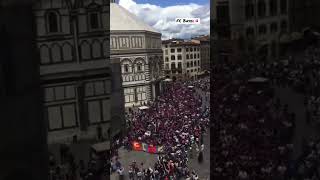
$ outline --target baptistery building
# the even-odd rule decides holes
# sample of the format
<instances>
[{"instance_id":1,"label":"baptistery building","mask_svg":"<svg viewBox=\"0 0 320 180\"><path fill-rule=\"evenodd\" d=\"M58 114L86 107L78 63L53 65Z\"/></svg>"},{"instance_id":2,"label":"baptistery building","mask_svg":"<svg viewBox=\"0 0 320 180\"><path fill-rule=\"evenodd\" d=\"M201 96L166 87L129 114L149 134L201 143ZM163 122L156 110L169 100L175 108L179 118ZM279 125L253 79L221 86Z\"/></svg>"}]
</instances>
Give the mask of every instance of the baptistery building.
<instances>
[{"instance_id":1,"label":"baptistery building","mask_svg":"<svg viewBox=\"0 0 320 180\"><path fill-rule=\"evenodd\" d=\"M141 106L148 102L152 101L161 93L162 89L161 80L162 82L163 74L162 70L163 64L161 41L161 33L140 20L140 19L113 1L110 5L110 53L112 58L118 58L121 64L122 84L124 92L125 107Z\"/></svg>"}]
</instances>

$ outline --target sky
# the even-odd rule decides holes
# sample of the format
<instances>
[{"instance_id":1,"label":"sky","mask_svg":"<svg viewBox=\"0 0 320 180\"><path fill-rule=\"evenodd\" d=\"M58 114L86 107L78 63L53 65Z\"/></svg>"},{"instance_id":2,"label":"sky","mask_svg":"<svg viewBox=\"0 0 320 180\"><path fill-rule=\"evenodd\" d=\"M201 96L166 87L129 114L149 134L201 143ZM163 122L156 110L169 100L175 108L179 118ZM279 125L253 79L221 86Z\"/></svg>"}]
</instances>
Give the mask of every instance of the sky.
<instances>
[{"instance_id":1,"label":"sky","mask_svg":"<svg viewBox=\"0 0 320 180\"><path fill-rule=\"evenodd\" d=\"M162 39L179 38L185 39L189 39L192 37L200 35L206 35L210 33L210 0L118 0L119 4L145 22L157 30L162 33ZM175 22L175 18L200 18L201 24L193 24L189 25L183 24L178 24Z\"/></svg>"}]
</instances>

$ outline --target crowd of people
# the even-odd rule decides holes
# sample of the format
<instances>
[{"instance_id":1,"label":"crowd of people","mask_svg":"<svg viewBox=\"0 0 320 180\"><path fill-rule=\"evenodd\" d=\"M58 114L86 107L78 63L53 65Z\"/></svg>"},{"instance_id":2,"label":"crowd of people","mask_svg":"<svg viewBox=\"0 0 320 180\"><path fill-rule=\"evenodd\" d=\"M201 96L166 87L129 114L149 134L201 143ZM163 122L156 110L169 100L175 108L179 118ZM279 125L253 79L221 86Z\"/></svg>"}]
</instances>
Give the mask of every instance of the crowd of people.
<instances>
[{"instance_id":1,"label":"crowd of people","mask_svg":"<svg viewBox=\"0 0 320 180\"><path fill-rule=\"evenodd\" d=\"M109 170L110 169L109 156L107 155L101 157L104 159L90 157L90 159L87 163L83 160L76 162L74 154L71 151L69 146L65 144L60 144L60 159L57 159L54 154L50 153L49 158L49 180L103 180L110 175Z\"/></svg>"},{"instance_id":2,"label":"crowd of people","mask_svg":"<svg viewBox=\"0 0 320 180\"><path fill-rule=\"evenodd\" d=\"M147 180L151 179L160 180L185 178L186 179L198 179L197 173L188 167L188 163L190 156L190 152L197 150L199 161L204 157L202 153L204 149L203 140L203 134L209 125L210 110L206 109L202 109L202 103L200 98L196 97L195 88L205 88L201 83L196 84L192 81L181 82L176 81L168 83L166 91L153 102L148 104L149 108L144 110L132 111L127 115L128 120L128 134L122 141L122 145L132 151L132 142L140 142L155 146L163 146L163 151L157 154L158 159L153 167L144 167L135 162L127 169L128 174L131 179L133 178ZM115 167L114 172L127 167ZM202 82L209 83L207 79ZM189 86L194 85L194 87Z\"/></svg>"},{"instance_id":3,"label":"crowd of people","mask_svg":"<svg viewBox=\"0 0 320 180\"><path fill-rule=\"evenodd\" d=\"M214 90L213 99L213 103L215 111L213 118L213 126L212 135L214 144L212 148L214 156L213 160L214 166L213 177L217 179L258 179L280 179L287 177L286 168L288 160L288 156L292 150L292 146L290 139L293 132L294 122L294 115L288 111L287 106L281 105L279 100L274 97L273 89L263 83L249 83L246 74L242 74L237 67L234 72L229 68L233 66L223 66L220 69L216 69L219 73L214 80L213 84ZM233 73L238 73L235 77Z\"/></svg>"},{"instance_id":4,"label":"crowd of people","mask_svg":"<svg viewBox=\"0 0 320 180\"><path fill-rule=\"evenodd\" d=\"M320 49L316 47L308 47L301 56L291 57L284 61L264 62L252 62L240 64L218 64L214 66L213 92L214 106L215 112L213 118L213 125L214 129L212 132L214 140L213 150L214 156L214 177L224 179L319 179L318 171L319 153L319 141L315 141L307 138L306 140L311 142L304 146L305 151L298 161L292 158L291 154L293 147L292 141L293 131L295 127L295 114L288 111L288 105L283 105L278 98L274 96L274 88L279 87L287 87L305 96L306 114L306 122L318 122L319 118L320 86ZM267 83L249 83L248 80L253 77L263 77L267 79Z\"/></svg>"}]
</instances>

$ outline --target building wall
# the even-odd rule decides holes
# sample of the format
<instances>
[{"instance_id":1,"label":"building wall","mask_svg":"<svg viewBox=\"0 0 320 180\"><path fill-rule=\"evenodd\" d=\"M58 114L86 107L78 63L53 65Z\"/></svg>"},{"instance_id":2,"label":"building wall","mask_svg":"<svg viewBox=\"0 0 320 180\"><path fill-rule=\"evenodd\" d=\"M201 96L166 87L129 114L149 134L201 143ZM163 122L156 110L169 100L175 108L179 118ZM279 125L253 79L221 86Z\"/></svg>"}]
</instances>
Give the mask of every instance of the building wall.
<instances>
[{"instance_id":1,"label":"building wall","mask_svg":"<svg viewBox=\"0 0 320 180\"><path fill-rule=\"evenodd\" d=\"M118 59L111 59L111 65L113 73L117 75L112 77L111 90L112 94L111 95L111 103L112 101L111 108L111 127L110 133L111 137L113 137L118 134L121 133L125 133L120 131L125 127L126 127L126 121L124 111L125 113L125 108L124 101L125 103L124 96L124 91L122 86L121 67L120 60Z\"/></svg>"},{"instance_id":2,"label":"building wall","mask_svg":"<svg viewBox=\"0 0 320 180\"><path fill-rule=\"evenodd\" d=\"M34 21L31 5L31 1L1 1L0 20L1 33L0 34L0 92L0 115L1 119L0 136L1 143L0 148L0 179L9 179L42 180L47 178L48 172L48 157L46 124L43 120L41 102L42 94L40 89L39 66L39 58L37 54L36 44L34 40L36 36L33 26Z\"/></svg>"},{"instance_id":3,"label":"building wall","mask_svg":"<svg viewBox=\"0 0 320 180\"><path fill-rule=\"evenodd\" d=\"M319 10L320 6L320 2L316 0L301 1L299 0L291 0L290 3L289 11L290 17L290 29L294 32L301 32L304 28L308 27L312 27L318 30L320 29L320 24L316 17L320 17L320 12Z\"/></svg>"},{"instance_id":4,"label":"building wall","mask_svg":"<svg viewBox=\"0 0 320 180\"><path fill-rule=\"evenodd\" d=\"M122 79L123 84L124 96L125 107L140 106L149 101L153 101L159 94L159 90L157 84L160 82L163 75L163 63L162 58L161 43L161 35L157 33L145 32L144 31L138 32L132 32L128 31L124 32L111 31L111 57L119 58L121 67Z\"/></svg>"},{"instance_id":5,"label":"building wall","mask_svg":"<svg viewBox=\"0 0 320 180\"><path fill-rule=\"evenodd\" d=\"M224 5L228 2L229 14L229 20L223 20L230 23L227 26L222 24L217 26L225 29L219 30L222 32L230 30L230 35L229 40L238 40L242 38L248 42L253 42L255 47L260 50L266 48L265 53L268 59L275 58L278 53L279 49L278 47L280 42L281 36L289 32L289 21L288 17L289 3L291 1L285 0L256 0L234 1L218 0L215 5L216 5L215 9L219 9L219 4ZM249 13L252 8L252 14ZM277 52L274 54L275 48ZM272 26L277 27L272 29ZM234 53L238 50L233 50ZM218 13L217 18L220 17ZM283 6L284 3L287 6ZM216 20L219 22L219 19ZM276 48L273 46L277 46Z\"/></svg>"},{"instance_id":6,"label":"building wall","mask_svg":"<svg viewBox=\"0 0 320 180\"><path fill-rule=\"evenodd\" d=\"M189 77L194 78L201 72L200 65L200 48L197 44L197 46L188 45L190 46L183 45L179 46L180 45L175 44L172 46L169 44L163 44L162 46L164 54L163 56L164 60L164 67L165 71L170 73L166 75L172 76L184 78L182 77ZM181 49L181 52L178 52L178 49ZM182 67L179 69L180 65ZM181 59L179 60L180 55Z\"/></svg>"},{"instance_id":7,"label":"building wall","mask_svg":"<svg viewBox=\"0 0 320 180\"><path fill-rule=\"evenodd\" d=\"M48 138L49 143L57 143L71 140L73 135L77 135L79 139L96 138L96 126L102 126L104 136L110 139L110 125L112 117L111 109L117 109L112 104L111 94L114 77L119 76L116 71L113 71L110 64L109 41L109 33L105 30L109 28L109 2L104 0L90 1L91 0L77 1L68 1L64 0L58 1L40 0L34 6L34 13L37 31L37 43L40 56L40 73L43 84L43 90L45 94L44 105L45 119L48 123L48 129L49 133ZM123 113L119 107L118 114Z\"/></svg>"},{"instance_id":8,"label":"building wall","mask_svg":"<svg viewBox=\"0 0 320 180\"><path fill-rule=\"evenodd\" d=\"M210 71L210 59L211 61L210 56L210 41L208 42L201 42L200 51L200 55L201 55L200 59L201 69L203 71Z\"/></svg>"}]
</instances>

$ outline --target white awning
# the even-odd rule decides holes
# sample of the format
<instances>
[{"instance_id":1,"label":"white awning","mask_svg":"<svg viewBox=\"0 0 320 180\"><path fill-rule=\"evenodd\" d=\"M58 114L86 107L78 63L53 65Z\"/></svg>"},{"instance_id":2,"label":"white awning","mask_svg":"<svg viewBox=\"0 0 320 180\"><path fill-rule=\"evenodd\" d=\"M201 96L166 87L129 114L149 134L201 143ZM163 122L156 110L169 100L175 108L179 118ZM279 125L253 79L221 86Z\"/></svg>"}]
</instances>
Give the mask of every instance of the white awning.
<instances>
[{"instance_id":1,"label":"white awning","mask_svg":"<svg viewBox=\"0 0 320 180\"><path fill-rule=\"evenodd\" d=\"M266 78L260 77L257 77L253 78L247 81L250 82L255 82L253 83L257 82L259 83L260 82L266 82L269 80Z\"/></svg>"},{"instance_id":2,"label":"white awning","mask_svg":"<svg viewBox=\"0 0 320 180\"><path fill-rule=\"evenodd\" d=\"M292 40L290 35L288 34L283 34L280 38L280 42L283 43L287 43L291 41Z\"/></svg>"},{"instance_id":3,"label":"white awning","mask_svg":"<svg viewBox=\"0 0 320 180\"><path fill-rule=\"evenodd\" d=\"M163 81L169 82L173 80L168 78Z\"/></svg>"},{"instance_id":4,"label":"white awning","mask_svg":"<svg viewBox=\"0 0 320 180\"><path fill-rule=\"evenodd\" d=\"M194 86L188 86L188 88L194 88Z\"/></svg>"},{"instance_id":5,"label":"white awning","mask_svg":"<svg viewBox=\"0 0 320 180\"><path fill-rule=\"evenodd\" d=\"M149 109L149 107L147 106L141 106L137 109L142 110Z\"/></svg>"},{"instance_id":6,"label":"white awning","mask_svg":"<svg viewBox=\"0 0 320 180\"><path fill-rule=\"evenodd\" d=\"M298 40L303 38L303 37L302 33L298 32L293 32L291 35L291 39L294 40Z\"/></svg>"},{"instance_id":7,"label":"white awning","mask_svg":"<svg viewBox=\"0 0 320 180\"><path fill-rule=\"evenodd\" d=\"M91 146L92 148L93 149L98 153L106 151L110 149L110 143L109 141L105 141L107 142L98 143Z\"/></svg>"}]
</instances>

